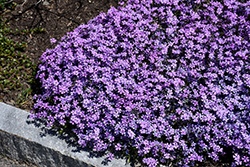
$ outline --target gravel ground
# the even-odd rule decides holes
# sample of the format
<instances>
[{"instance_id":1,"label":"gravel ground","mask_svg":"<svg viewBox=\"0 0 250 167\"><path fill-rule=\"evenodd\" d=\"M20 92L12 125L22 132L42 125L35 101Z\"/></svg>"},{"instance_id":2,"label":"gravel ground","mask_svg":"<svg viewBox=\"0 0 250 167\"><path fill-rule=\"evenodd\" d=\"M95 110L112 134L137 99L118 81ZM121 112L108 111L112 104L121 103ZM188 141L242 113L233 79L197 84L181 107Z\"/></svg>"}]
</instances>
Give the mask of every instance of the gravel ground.
<instances>
[{"instance_id":1,"label":"gravel ground","mask_svg":"<svg viewBox=\"0 0 250 167\"><path fill-rule=\"evenodd\" d=\"M34 165L29 163L24 162L20 162L15 160L10 159L0 154L0 167L38 167Z\"/></svg>"}]
</instances>

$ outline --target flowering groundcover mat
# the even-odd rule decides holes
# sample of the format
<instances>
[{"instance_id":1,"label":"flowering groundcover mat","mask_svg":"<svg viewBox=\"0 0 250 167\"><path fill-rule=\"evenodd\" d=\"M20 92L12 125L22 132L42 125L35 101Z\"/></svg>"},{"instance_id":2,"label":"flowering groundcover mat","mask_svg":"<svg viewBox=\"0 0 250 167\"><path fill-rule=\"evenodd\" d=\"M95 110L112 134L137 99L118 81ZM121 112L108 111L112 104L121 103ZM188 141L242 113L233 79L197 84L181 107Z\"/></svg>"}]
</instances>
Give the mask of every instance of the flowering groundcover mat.
<instances>
[{"instance_id":1,"label":"flowering groundcover mat","mask_svg":"<svg viewBox=\"0 0 250 167\"><path fill-rule=\"evenodd\" d=\"M59 126L63 128L71 128L78 138L78 143L83 147L92 147L94 151L111 151L108 157L110 161L118 153L129 156L136 157L148 166L156 166L160 164L183 166L192 166L197 161L201 162L210 159L217 161L225 154L233 154L233 160L230 166L249 166L250 143L249 126L250 119L249 114L250 67L249 58L250 19L249 2L201 0L194 1L172 0L149 0L145 1L129 0L126 5L117 9L112 7L107 14L103 13L89 21L87 25L81 25L60 40L62 41L50 40L55 45L54 49L49 49L42 55L37 76L42 84L43 93L36 95L32 118L47 118L47 126Z\"/></svg>"}]
</instances>

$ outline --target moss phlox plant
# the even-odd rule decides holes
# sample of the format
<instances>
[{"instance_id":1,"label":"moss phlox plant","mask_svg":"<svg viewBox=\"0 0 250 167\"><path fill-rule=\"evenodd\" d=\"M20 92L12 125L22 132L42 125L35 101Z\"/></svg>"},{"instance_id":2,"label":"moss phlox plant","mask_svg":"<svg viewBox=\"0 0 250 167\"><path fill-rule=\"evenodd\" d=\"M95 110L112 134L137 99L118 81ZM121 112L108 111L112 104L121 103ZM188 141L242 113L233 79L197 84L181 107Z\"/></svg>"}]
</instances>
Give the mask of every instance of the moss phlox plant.
<instances>
[{"instance_id":1,"label":"moss phlox plant","mask_svg":"<svg viewBox=\"0 0 250 167\"><path fill-rule=\"evenodd\" d=\"M232 156L232 166L244 165L249 167L250 147L250 61L249 57L250 39L250 14L249 9L250 3L233 0L191 0L187 1L179 0L128 0L126 5L117 9L113 7L106 14L102 13L95 18L89 21L87 25L81 25L72 32L70 32L59 41L52 39L55 47L43 53L37 76L42 84L43 93L35 96L35 102L32 118L46 118L49 126L58 125L71 125L73 132L77 135L79 144L83 147L90 146L95 151L111 151L107 158L111 159L119 152L139 158L146 166L155 167L160 164L174 164L178 166L192 166L196 162L202 162L210 159L216 161L230 153L225 150L231 150Z\"/></svg>"}]
</instances>

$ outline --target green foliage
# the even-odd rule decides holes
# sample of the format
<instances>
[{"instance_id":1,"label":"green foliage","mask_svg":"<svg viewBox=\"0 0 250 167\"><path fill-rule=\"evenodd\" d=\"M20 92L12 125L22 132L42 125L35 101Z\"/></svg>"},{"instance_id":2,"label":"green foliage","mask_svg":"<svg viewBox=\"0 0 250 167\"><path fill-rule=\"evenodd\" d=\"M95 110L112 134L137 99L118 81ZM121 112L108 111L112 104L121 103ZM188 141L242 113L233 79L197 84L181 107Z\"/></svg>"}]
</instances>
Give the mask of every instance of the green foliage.
<instances>
[{"instance_id":1,"label":"green foliage","mask_svg":"<svg viewBox=\"0 0 250 167\"><path fill-rule=\"evenodd\" d=\"M7 31L5 31L9 34L20 35L32 34L37 33L41 33L47 31L43 28L40 27L32 29L26 30L28 29L20 30L17 29L14 31L7 29Z\"/></svg>"},{"instance_id":2,"label":"green foliage","mask_svg":"<svg viewBox=\"0 0 250 167\"><path fill-rule=\"evenodd\" d=\"M4 25L5 21L1 20L0 29L0 88L4 89L5 87L9 90L13 89L17 89L21 90L22 84L21 82L25 80L26 82L31 83L32 83L33 79L33 71L34 71L36 67L34 63L28 58L27 59L25 55L21 55L21 51L22 51L26 48L27 44L23 42L24 43L16 43L13 41L7 38L6 36L9 32L9 30L5 24Z\"/></svg>"},{"instance_id":3,"label":"green foliage","mask_svg":"<svg viewBox=\"0 0 250 167\"><path fill-rule=\"evenodd\" d=\"M5 8L10 9L14 9L16 5L17 4L11 1L13 0L0 0L0 11L3 11Z\"/></svg>"},{"instance_id":4,"label":"green foliage","mask_svg":"<svg viewBox=\"0 0 250 167\"><path fill-rule=\"evenodd\" d=\"M31 88L27 88L27 85L35 83L35 76L37 67L27 56L22 53L28 45L24 42L15 42L7 37L11 34L18 35L23 35L37 33L42 33L47 30L40 27L34 29L22 30L16 30L14 31L10 30L6 23L8 21L0 18L0 91L5 90L5 91L18 90L23 92L19 95L16 103L22 105L26 102L29 94L31 94ZM15 3L11 1L5 0L0 0L0 14L5 8L14 9Z\"/></svg>"},{"instance_id":5,"label":"green foliage","mask_svg":"<svg viewBox=\"0 0 250 167\"><path fill-rule=\"evenodd\" d=\"M21 94L18 95L18 99L17 104L24 105L28 100L29 93L30 95L32 90L31 88L26 88L28 89L23 90Z\"/></svg>"}]
</instances>

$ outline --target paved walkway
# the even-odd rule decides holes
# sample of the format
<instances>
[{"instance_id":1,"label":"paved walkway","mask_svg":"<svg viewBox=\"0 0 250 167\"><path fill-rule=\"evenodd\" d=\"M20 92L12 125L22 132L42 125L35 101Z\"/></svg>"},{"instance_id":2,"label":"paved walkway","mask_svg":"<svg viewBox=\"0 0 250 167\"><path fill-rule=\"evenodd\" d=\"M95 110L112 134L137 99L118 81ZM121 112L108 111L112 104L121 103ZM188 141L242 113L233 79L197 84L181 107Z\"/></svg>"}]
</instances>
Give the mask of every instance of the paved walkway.
<instances>
[{"instance_id":1,"label":"paved walkway","mask_svg":"<svg viewBox=\"0 0 250 167\"><path fill-rule=\"evenodd\" d=\"M27 163L23 162L19 162L14 160L12 160L0 154L0 167L37 167L37 166Z\"/></svg>"}]
</instances>

